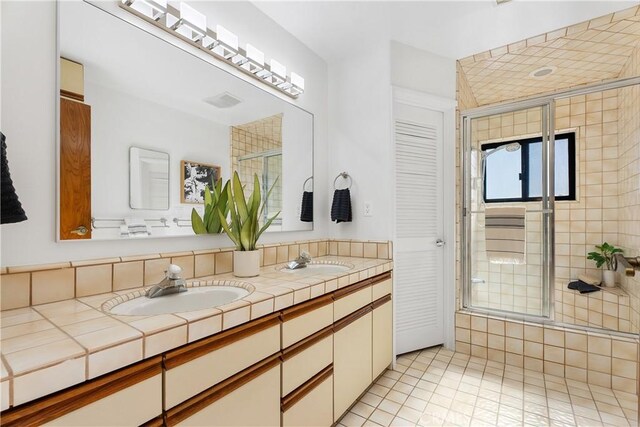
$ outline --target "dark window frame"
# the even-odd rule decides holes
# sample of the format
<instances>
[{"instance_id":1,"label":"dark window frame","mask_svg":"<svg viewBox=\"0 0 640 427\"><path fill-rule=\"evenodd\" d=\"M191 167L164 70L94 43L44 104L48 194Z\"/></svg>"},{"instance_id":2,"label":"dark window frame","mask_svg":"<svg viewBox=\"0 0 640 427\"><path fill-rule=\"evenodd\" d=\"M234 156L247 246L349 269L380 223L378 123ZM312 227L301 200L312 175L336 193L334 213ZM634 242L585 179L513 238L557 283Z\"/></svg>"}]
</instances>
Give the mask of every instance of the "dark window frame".
<instances>
[{"instance_id":1,"label":"dark window frame","mask_svg":"<svg viewBox=\"0 0 640 427\"><path fill-rule=\"evenodd\" d=\"M487 198L487 175L485 171L483 179L483 199L485 203L524 202L530 202L541 201L543 197L529 197L529 172L528 168L529 162L529 147L531 143L542 143L542 137L520 139L494 143L485 144L481 146L481 151L483 152L516 142L520 144L521 174L520 178L521 184L521 191L522 197L512 198ZM555 139L568 139L568 162L569 184L569 195L565 196L555 196L556 201L576 201L576 159L575 132L567 132L569 133L556 134ZM485 161L485 168L487 164Z\"/></svg>"}]
</instances>

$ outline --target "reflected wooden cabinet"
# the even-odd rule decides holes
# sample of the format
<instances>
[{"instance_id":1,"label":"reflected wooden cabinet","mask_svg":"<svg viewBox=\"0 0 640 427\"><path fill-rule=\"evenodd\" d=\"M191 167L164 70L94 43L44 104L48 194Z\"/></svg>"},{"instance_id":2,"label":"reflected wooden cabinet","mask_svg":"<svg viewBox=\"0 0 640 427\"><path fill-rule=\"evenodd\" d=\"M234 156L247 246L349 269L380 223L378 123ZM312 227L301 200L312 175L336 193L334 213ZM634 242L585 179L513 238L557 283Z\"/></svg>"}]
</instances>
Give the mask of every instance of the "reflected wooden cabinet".
<instances>
[{"instance_id":1,"label":"reflected wooden cabinet","mask_svg":"<svg viewBox=\"0 0 640 427\"><path fill-rule=\"evenodd\" d=\"M61 58L60 137L60 177L59 181L60 203L60 228L59 232L61 240L76 239L91 239L91 106L84 103L83 65Z\"/></svg>"}]
</instances>

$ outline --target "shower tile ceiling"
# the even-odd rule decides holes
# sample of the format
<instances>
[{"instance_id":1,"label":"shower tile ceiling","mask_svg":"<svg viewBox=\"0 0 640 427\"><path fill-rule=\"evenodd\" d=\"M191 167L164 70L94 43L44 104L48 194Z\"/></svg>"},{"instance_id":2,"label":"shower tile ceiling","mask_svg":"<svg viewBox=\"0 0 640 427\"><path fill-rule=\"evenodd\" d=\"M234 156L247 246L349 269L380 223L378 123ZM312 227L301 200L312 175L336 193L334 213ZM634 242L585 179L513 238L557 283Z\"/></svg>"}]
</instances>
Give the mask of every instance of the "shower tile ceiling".
<instances>
[{"instance_id":1,"label":"shower tile ceiling","mask_svg":"<svg viewBox=\"0 0 640 427\"><path fill-rule=\"evenodd\" d=\"M618 77L634 48L640 45L640 5L631 8L495 49L461 59L460 64L479 106L527 97ZM556 71L544 77L533 77L529 74L543 67L556 67Z\"/></svg>"}]
</instances>

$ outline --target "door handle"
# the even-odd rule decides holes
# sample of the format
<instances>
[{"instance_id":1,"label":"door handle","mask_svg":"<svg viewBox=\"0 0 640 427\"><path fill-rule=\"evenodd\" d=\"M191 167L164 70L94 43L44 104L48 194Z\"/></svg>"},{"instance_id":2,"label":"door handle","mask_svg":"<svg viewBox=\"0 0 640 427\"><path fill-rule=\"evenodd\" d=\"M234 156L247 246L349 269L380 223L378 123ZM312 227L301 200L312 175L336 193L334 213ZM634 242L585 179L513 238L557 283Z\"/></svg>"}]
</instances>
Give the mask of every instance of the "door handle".
<instances>
[{"instance_id":1,"label":"door handle","mask_svg":"<svg viewBox=\"0 0 640 427\"><path fill-rule=\"evenodd\" d=\"M72 234L76 234L80 236L83 236L87 234L88 233L88 229L86 226L83 225L79 226L70 232Z\"/></svg>"},{"instance_id":2,"label":"door handle","mask_svg":"<svg viewBox=\"0 0 640 427\"><path fill-rule=\"evenodd\" d=\"M436 246L438 247L442 247L446 244L445 243L442 239L437 239L435 243Z\"/></svg>"}]
</instances>

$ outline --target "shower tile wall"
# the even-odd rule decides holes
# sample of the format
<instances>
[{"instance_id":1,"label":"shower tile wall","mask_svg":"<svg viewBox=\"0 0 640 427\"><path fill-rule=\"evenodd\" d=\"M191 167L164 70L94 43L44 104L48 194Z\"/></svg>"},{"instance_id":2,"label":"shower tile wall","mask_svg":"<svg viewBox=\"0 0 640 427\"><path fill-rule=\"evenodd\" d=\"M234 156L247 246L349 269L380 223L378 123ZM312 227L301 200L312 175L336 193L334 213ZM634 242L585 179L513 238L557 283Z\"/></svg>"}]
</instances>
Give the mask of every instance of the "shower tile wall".
<instances>
[{"instance_id":1,"label":"shower tile wall","mask_svg":"<svg viewBox=\"0 0 640 427\"><path fill-rule=\"evenodd\" d=\"M576 135L577 201L556 201L556 320L601 327L615 323L604 316L602 310L593 310L595 314L589 318L582 315L584 307L573 298L563 290L569 280L583 273L601 276L594 264L586 260L586 253L604 241L618 245L618 120L618 90L612 90L556 101L556 133L574 131ZM539 315L541 308L541 214L533 212L527 212L527 266L520 266L491 264L487 262L484 241L484 216L480 213L472 224L475 266L473 277L486 282L473 284L474 300L478 306ZM472 140L481 144L540 135L540 109L523 111L474 120ZM624 331L636 330L631 325L631 315L622 308L614 316L620 320L616 329ZM514 203L509 205L525 205L528 211L540 209L540 203ZM481 204L474 203L474 210L482 210ZM473 198L478 201L480 192Z\"/></svg>"},{"instance_id":2,"label":"shower tile wall","mask_svg":"<svg viewBox=\"0 0 640 427\"><path fill-rule=\"evenodd\" d=\"M255 154L282 148L282 113L241 125L231 127L231 160L232 170L238 171L239 176L245 187L245 193L250 194L253 189L253 177L256 173L262 180L263 168L263 158L258 158L239 162L240 157L250 154ZM282 194L282 185L275 187L270 197L270 201L275 205L281 206ZM270 170L276 176L280 176L279 182L283 181L280 161L280 170ZM271 164L272 169L276 164Z\"/></svg>"},{"instance_id":3,"label":"shower tile wall","mask_svg":"<svg viewBox=\"0 0 640 427\"><path fill-rule=\"evenodd\" d=\"M619 120L618 125L618 183L618 206L619 210L618 223L618 244L623 247L628 256L640 256L640 85L619 90L618 101ZM636 273L636 277L625 277L620 275L619 279L621 285L630 296L631 320L632 331L640 332L640 273ZM621 77L640 76L640 45L634 51L629 61L624 67Z\"/></svg>"}]
</instances>

